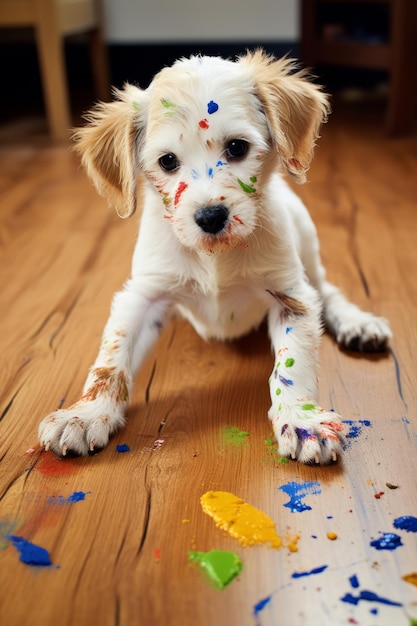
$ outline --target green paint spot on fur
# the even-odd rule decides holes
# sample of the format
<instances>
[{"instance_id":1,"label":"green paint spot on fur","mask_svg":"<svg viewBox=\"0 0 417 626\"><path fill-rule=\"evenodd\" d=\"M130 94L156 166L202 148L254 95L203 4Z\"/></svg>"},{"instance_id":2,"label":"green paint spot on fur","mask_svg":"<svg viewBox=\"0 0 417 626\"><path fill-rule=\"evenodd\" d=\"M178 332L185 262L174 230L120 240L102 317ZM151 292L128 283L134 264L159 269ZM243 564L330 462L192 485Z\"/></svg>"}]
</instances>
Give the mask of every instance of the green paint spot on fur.
<instances>
[{"instance_id":1,"label":"green paint spot on fur","mask_svg":"<svg viewBox=\"0 0 417 626\"><path fill-rule=\"evenodd\" d=\"M251 182L253 183L257 182L257 177L255 176L251 176L250 179Z\"/></svg>"},{"instance_id":2,"label":"green paint spot on fur","mask_svg":"<svg viewBox=\"0 0 417 626\"><path fill-rule=\"evenodd\" d=\"M237 179L237 180L239 184L246 193L255 193L256 191L256 189L251 185L245 183L239 179Z\"/></svg>"},{"instance_id":3,"label":"green paint spot on fur","mask_svg":"<svg viewBox=\"0 0 417 626\"><path fill-rule=\"evenodd\" d=\"M301 406L302 410L307 411L313 410L317 410L317 406L314 404L305 404Z\"/></svg>"},{"instance_id":4,"label":"green paint spot on fur","mask_svg":"<svg viewBox=\"0 0 417 626\"><path fill-rule=\"evenodd\" d=\"M282 392L281 388L277 388L276 391L276 395L279 396Z\"/></svg>"},{"instance_id":5,"label":"green paint spot on fur","mask_svg":"<svg viewBox=\"0 0 417 626\"><path fill-rule=\"evenodd\" d=\"M242 570L243 566L242 562L237 554L231 552L219 550L211 550L207 552L190 551L188 554L189 560L198 564L205 573L217 589L224 589L239 575Z\"/></svg>"},{"instance_id":6,"label":"green paint spot on fur","mask_svg":"<svg viewBox=\"0 0 417 626\"><path fill-rule=\"evenodd\" d=\"M285 366L288 368L292 367L293 366L295 361L294 358L287 358L285 362Z\"/></svg>"},{"instance_id":7,"label":"green paint spot on fur","mask_svg":"<svg viewBox=\"0 0 417 626\"><path fill-rule=\"evenodd\" d=\"M231 445L238 446L247 445L248 443L249 433L241 430L237 427L233 426L225 426L222 430L222 436L225 443Z\"/></svg>"}]
</instances>

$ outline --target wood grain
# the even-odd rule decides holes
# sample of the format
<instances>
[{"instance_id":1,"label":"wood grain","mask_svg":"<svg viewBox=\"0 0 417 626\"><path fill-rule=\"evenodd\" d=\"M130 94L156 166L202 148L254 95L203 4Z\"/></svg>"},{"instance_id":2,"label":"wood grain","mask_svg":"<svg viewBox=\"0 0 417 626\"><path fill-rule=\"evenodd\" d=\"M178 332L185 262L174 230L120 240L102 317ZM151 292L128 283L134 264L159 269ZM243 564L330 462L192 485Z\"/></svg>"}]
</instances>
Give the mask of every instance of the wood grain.
<instances>
[{"instance_id":1,"label":"wood grain","mask_svg":"<svg viewBox=\"0 0 417 626\"><path fill-rule=\"evenodd\" d=\"M417 588L401 578L417 570L417 534L394 529L394 518L417 515L417 414L415 353L417 348L417 144L414 137L392 141L380 129L381 118L363 110L337 111L323 132L307 185L297 189L310 208L319 230L328 275L358 304L390 319L395 337L387 354L367 357L341 351L326 334L321 347L320 401L344 415L352 434L341 463L325 468L282 463L270 445L271 429L266 416L269 404L267 380L273 363L265 328L231 344L204 343L185 322L178 320L168 326L139 374L127 425L99 456L61 461L37 448L37 423L47 412L78 400L86 372L95 357L112 295L127 277L136 234L136 220L122 221L112 214L88 183L74 155L64 147L51 146L41 137L28 142L14 140L0 146L0 379L0 622L9 625L110 625L293 626L306 623L319 626L355 623L365 626L409 626L417 616ZM217 528L198 503L207 490L231 491L272 516L285 544L298 533L298 551L244 548ZM188 559L188 551L215 549L236 551L245 566L240 576L224 592L212 588ZM7 535L17 535L47 549L54 565L38 569L22 563ZM285 505L290 498L279 488L290 482L315 482L320 494L306 493L303 502L312 508L294 513ZM369 542L387 532L399 534L404 545L393 551L377 551ZM222 434L223 426L235 426L249 433L247 445L231 445ZM376 594L354 604L340 600L348 593L358 598L362 590ZM85 492L84 501L63 503L73 492ZM293 573L306 573L326 564L324 572L293 579ZM117 453L116 444L128 444L130 452ZM337 533L337 540L329 541L327 532ZM382 604L384 598L402 606Z\"/></svg>"}]
</instances>

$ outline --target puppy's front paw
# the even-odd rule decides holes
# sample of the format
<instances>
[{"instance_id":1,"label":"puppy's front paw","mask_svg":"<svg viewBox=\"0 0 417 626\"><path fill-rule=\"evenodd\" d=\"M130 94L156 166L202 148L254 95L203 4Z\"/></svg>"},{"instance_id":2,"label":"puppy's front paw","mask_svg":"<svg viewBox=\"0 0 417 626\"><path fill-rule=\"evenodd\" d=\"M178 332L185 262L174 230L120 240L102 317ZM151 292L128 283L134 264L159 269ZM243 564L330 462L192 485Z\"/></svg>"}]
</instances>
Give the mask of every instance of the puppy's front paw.
<instances>
[{"instance_id":1,"label":"puppy's front paw","mask_svg":"<svg viewBox=\"0 0 417 626\"><path fill-rule=\"evenodd\" d=\"M336 460L341 453L344 440L343 431L344 427L340 417L332 411L326 411L314 403L306 403L280 407L280 412L270 415L278 445L278 451L282 456L291 458L307 464L311 463L326 464Z\"/></svg>"},{"instance_id":2,"label":"puppy's front paw","mask_svg":"<svg viewBox=\"0 0 417 626\"><path fill-rule=\"evenodd\" d=\"M337 329L336 336L337 342L344 347L350 350L372 353L384 351L387 347L388 342L392 335L388 322L384 318L376 316L368 312L358 311L358 312L342 322Z\"/></svg>"},{"instance_id":3,"label":"puppy's front paw","mask_svg":"<svg viewBox=\"0 0 417 626\"><path fill-rule=\"evenodd\" d=\"M80 401L66 409L60 409L44 418L39 426L38 434L40 443L47 450L53 450L57 455L64 456L68 454L79 455L87 455L104 448L108 443L110 435L118 429L124 422L123 413L113 404L101 398L91 401Z\"/></svg>"}]
</instances>

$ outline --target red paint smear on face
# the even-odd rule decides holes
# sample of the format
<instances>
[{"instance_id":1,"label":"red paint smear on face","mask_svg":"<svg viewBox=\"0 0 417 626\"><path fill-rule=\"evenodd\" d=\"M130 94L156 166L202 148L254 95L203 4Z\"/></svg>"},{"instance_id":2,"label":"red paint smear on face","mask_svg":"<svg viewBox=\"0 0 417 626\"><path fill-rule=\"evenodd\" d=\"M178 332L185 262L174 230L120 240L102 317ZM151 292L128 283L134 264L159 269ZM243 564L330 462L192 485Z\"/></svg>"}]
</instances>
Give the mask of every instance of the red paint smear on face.
<instances>
[{"instance_id":1,"label":"red paint smear on face","mask_svg":"<svg viewBox=\"0 0 417 626\"><path fill-rule=\"evenodd\" d=\"M49 451L42 453L40 460L36 467L39 472L45 476L56 476L54 477L67 476L73 474L78 470L78 465L74 461L67 459L63 460L58 458L54 453Z\"/></svg>"},{"instance_id":2,"label":"red paint smear on face","mask_svg":"<svg viewBox=\"0 0 417 626\"><path fill-rule=\"evenodd\" d=\"M233 216L233 219L240 224L244 225L243 224L243 222L238 216L234 215L236 216Z\"/></svg>"},{"instance_id":3,"label":"red paint smear on face","mask_svg":"<svg viewBox=\"0 0 417 626\"><path fill-rule=\"evenodd\" d=\"M209 124L207 119L201 119L199 123L199 127L203 129L207 129L209 128Z\"/></svg>"},{"instance_id":4,"label":"red paint smear on face","mask_svg":"<svg viewBox=\"0 0 417 626\"><path fill-rule=\"evenodd\" d=\"M188 185L188 184L183 181L181 181L178 186L175 196L174 202L174 206L178 206L177 205L183 192L187 189Z\"/></svg>"}]
</instances>

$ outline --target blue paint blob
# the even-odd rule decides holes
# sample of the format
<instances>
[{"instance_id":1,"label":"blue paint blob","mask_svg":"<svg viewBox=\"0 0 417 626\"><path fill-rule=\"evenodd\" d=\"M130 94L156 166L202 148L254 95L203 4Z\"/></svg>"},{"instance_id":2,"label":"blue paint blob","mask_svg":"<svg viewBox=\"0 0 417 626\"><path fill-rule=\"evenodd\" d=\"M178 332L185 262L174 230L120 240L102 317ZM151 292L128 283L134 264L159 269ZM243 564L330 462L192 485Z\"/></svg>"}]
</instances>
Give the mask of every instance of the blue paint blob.
<instances>
[{"instance_id":1,"label":"blue paint blob","mask_svg":"<svg viewBox=\"0 0 417 626\"><path fill-rule=\"evenodd\" d=\"M286 334L289 334L291 331L292 333L293 327L289 327L291 326L285 328L287 329L285 330Z\"/></svg>"},{"instance_id":2,"label":"blue paint blob","mask_svg":"<svg viewBox=\"0 0 417 626\"><path fill-rule=\"evenodd\" d=\"M370 613L373 615L377 615L378 613L378 609L376 608L372 608L374 609L370 609Z\"/></svg>"},{"instance_id":3,"label":"blue paint blob","mask_svg":"<svg viewBox=\"0 0 417 626\"><path fill-rule=\"evenodd\" d=\"M213 168L211 167L209 168L207 168L207 173L208 177L212 178L213 176Z\"/></svg>"},{"instance_id":4,"label":"blue paint blob","mask_svg":"<svg viewBox=\"0 0 417 626\"><path fill-rule=\"evenodd\" d=\"M66 498L61 495L57 496L53 496L48 499L48 505L67 505L72 503L76 503L85 500L86 496L92 492L88 492L78 491L73 493Z\"/></svg>"},{"instance_id":5,"label":"blue paint blob","mask_svg":"<svg viewBox=\"0 0 417 626\"><path fill-rule=\"evenodd\" d=\"M370 542L370 545L378 550L394 550L403 545L400 536L393 533L384 533L381 537L377 539Z\"/></svg>"},{"instance_id":6,"label":"blue paint blob","mask_svg":"<svg viewBox=\"0 0 417 626\"><path fill-rule=\"evenodd\" d=\"M287 386L291 386L294 384L292 380L284 378L280 373L279 375L279 379L283 385Z\"/></svg>"},{"instance_id":7,"label":"blue paint blob","mask_svg":"<svg viewBox=\"0 0 417 626\"><path fill-rule=\"evenodd\" d=\"M352 588L358 588L359 586L359 581L356 575L354 575L349 578L350 585L351 583Z\"/></svg>"},{"instance_id":8,"label":"blue paint blob","mask_svg":"<svg viewBox=\"0 0 417 626\"><path fill-rule=\"evenodd\" d=\"M13 544L19 552L19 557L20 561L28 565L42 567L50 567L52 564L48 551L42 547L34 544L22 537L10 535L7 537Z\"/></svg>"},{"instance_id":9,"label":"blue paint blob","mask_svg":"<svg viewBox=\"0 0 417 626\"><path fill-rule=\"evenodd\" d=\"M355 596L349 593L345 594L341 599L341 601L357 606L361 600L372 602L377 602L385 605L396 606L402 606L402 604L377 595L376 593L364 590L360 592L359 596Z\"/></svg>"},{"instance_id":10,"label":"blue paint blob","mask_svg":"<svg viewBox=\"0 0 417 626\"><path fill-rule=\"evenodd\" d=\"M116 445L116 448L117 452L122 453L130 451L130 447L126 444L118 444L120 445Z\"/></svg>"},{"instance_id":11,"label":"blue paint blob","mask_svg":"<svg viewBox=\"0 0 417 626\"><path fill-rule=\"evenodd\" d=\"M313 482L298 483L296 482L289 482L279 487L280 490L287 494L290 498L289 502L285 503L284 506L290 509L292 513L298 512L302 512L307 510L311 510L311 506L304 504L303 499L308 495L316 495L321 493L320 483L311 481Z\"/></svg>"},{"instance_id":12,"label":"blue paint blob","mask_svg":"<svg viewBox=\"0 0 417 626\"><path fill-rule=\"evenodd\" d=\"M272 596L268 596L260 601L256 604L254 605L253 612L254 617L257 618L259 615L267 605L271 602L272 598Z\"/></svg>"},{"instance_id":13,"label":"blue paint blob","mask_svg":"<svg viewBox=\"0 0 417 626\"><path fill-rule=\"evenodd\" d=\"M400 529L409 532L417 532L417 518L413 516L403 516L395 519L393 524L396 529Z\"/></svg>"},{"instance_id":14,"label":"blue paint blob","mask_svg":"<svg viewBox=\"0 0 417 626\"><path fill-rule=\"evenodd\" d=\"M218 111L219 107L219 105L215 102L212 100L208 102L207 109L208 114L212 114Z\"/></svg>"},{"instance_id":15,"label":"blue paint blob","mask_svg":"<svg viewBox=\"0 0 417 626\"><path fill-rule=\"evenodd\" d=\"M295 572L292 574L292 578L297 579L303 577L317 574L321 573L327 569L329 565L324 565L305 572Z\"/></svg>"},{"instance_id":16,"label":"blue paint blob","mask_svg":"<svg viewBox=\"0 0 417 626\"><path fill-rule=\"evenodd\" d=\"M218 162L217 160L216 167L220 167L228 165L228 163L224 161L220 160Z\"/></svg>"}]
</instances>

